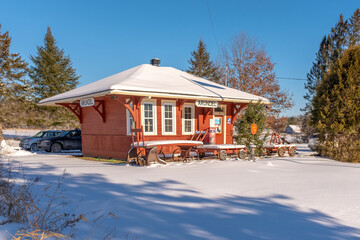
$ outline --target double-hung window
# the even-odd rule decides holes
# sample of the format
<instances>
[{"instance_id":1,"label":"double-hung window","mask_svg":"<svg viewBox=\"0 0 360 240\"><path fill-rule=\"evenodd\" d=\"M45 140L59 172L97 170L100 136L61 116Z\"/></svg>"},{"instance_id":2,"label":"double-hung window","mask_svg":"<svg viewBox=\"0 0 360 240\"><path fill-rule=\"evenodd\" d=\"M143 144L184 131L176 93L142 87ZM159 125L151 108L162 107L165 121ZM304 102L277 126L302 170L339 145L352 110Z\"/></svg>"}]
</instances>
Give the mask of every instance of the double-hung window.
<instances>
[{"instance_id":1,"label":"double-hung window","mask_svg":"<svg viewBox=\"0 0 360 240\"><path fill-rule=\"evenodd\" d=\"M163 102L162 107L162 134L165 135L175 135L176 133L176 110L175 106L176 106L175 102Z\"/></svg>"},{"instance_id":2,"label":"double-hung window","mask_svg":"<svg viewBox=\"0 0 360 240\"><path fill-rule=\"evenodd\" d=\"M147 135L155 135L156 133L156 102L154 101L144 101L142 105L142 124L144 128L144 133Z\"/></svg>"},{"instance_id":3,"label":"double-hung window","mask_svg":"<svg viewBox=\"0 0 360 240\"><path fill-rule=\"evenodd\" d=\"M126 113L127 125L127 135L131 135L131 130L130 132L131 127L134 128L135 128L135 123L133 118L129 111L129 110L126 109ZM130 102L130 105L129 105L132 110L134 109L133 106L133 102Z\"/></svg>"},{"instance_id":4,"label":"double-hung window","mask_svg":"<svg viewBox=\"0 0 360 240\"><path fill-rule=\"evenodd\" d=\"M183 126L183 134L193 134L194 132L195 121L194 120L194 105L185 105L184 103L183 110L183 115L182 113L183 120L182 118Z\"/></svg>"}]
</instances>

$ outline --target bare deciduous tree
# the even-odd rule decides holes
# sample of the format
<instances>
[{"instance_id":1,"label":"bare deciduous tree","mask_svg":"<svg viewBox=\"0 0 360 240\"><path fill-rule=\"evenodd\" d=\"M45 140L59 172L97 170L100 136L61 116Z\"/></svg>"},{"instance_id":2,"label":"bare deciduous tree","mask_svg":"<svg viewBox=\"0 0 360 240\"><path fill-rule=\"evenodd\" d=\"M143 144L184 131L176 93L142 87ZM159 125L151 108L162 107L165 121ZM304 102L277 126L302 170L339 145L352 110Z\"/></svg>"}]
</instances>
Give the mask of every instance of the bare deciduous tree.
<instances>
[{"instance_id":1,"label":"bare deciduous tree","mask_svg":"<svg viewBox=\"0 0 360 240\"><path fill-rule=\"evenodd\" d=\"M274 65L264 48L259 47L256 40L245 33L242 33L231 40L230 44L223 47L218 61L220 72L225 85L235 88L242 91L262 96L274 101L276 103L270 107L269 115L277 118L282 111L290 109L293 105L292 95L285 90L281 90L278 80L274 71ZM270 122L267 122L271 125L275 125L274 118L269 118Z\"/></svg>"}]
</instances>

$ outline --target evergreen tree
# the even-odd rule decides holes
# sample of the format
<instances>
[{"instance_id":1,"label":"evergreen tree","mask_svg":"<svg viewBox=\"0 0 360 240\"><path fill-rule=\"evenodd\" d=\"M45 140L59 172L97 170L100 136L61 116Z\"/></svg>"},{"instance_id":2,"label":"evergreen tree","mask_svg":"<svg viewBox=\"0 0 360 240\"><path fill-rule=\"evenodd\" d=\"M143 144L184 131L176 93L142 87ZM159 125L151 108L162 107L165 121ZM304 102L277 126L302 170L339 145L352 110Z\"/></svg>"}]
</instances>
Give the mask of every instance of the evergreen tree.
<instances>
[{"instance_id":1,"label":"evergreen tree","mask_svg":"<svg viewBox=\"0 0 360 240\"><path fill-rule=\"evenodd\" d=\"M74 89L78 83L79 75L76 74L69 56L65 56L64 50L58 48L55 39L52 34L50 27L48 27L43 46L37 47L37 56L29 56L34 65L32 66L29 74L32 81L33 93L34 101L37 102L43 99ZM38 114L34 118L30 120L29 124L39 124L43 126L77 126L77 119L71 112L66 109L58 107L42 107L35 105L33 107Z\"/></svg>"},{"instance_id":2,"label":"evergreen tree","mask_svg":"<svg viewBox=\"0 0 360 240\"><path fill-rule=\"evenodd\" d=\"M267 136L262 137L262 134L265 127L266 119L266 113L265 106L260 103L254 103L250 102L247 107L244 114L240 120L236 122L235 126L238 134L236 137L236 139L239 144L243 144L250 148L250 144L253 142L256 146L255 154L258 156L262 155L265 139ZM257 133L253 136L251 132L251 126L254 122L257 126Z\"/></svg>"},{"instance_id":3,"label":"evergreen tree","mask_svg":"<svg viewBox=\"0 0 360 240\"><path fill-rule=\"evenodd\" d=\"M313 62L313 65L310 71L307 75L307 82L305 83L305 87L308 91L304 97L307 101L305 109L302 110L306 111L309 111L311 104L312 99L315 93L315 89L317 85L322 79L328 68L330 63L330 54L329 50L330 46L329 41L330 41L328 36L324 36L320 44L320 46L318 52L317 51L315 62Z\"/></svg>"},{"instance_id":4,"label":"evergreen tree","mask_svg":"<svg viewBox=\"0 0 360 240\"><path fill-rule=\"evenodd\" d=\"M11 53L10 49L11 45L11 37L9 36L9 32L1 33L1 24L0 26L0 110L0 121L8 125L14 122L19 122L19 118L23 115L19 114L26 109L29 102L29 88L28 81L26 77L27 73L27 63L20 57L19 53Z\"/></svg>"},{"instance_id":5,"label":"evergreen tree","mask_svg":"<svg viewBox=\"0 0 360 240\"><path fill-rule=\"evenodd\" d=\"M353 46L360 44L360 9L357 9L349 20L348 25L348 44L350 47Z\"/></svg>"},{"instance_id":6,"label":"evergreen tree","mask_svg":"<svg viewBox=\"0 0 360 240\"><path fill-rule=\"evenodd\" d=\"M312 118L312 123L320 134L320 143L319 151L323 154L339 160L352 161L359 161L360 157L360 138L359 134L360 128L360 120L359 116L360 110L360 46L356 46L344 51L346 52L334 63L329 72L325 74L324 79L320 82L316 88L316 94L312 102L313 108L311 112Z\"/></svg>"},{"instance_id":7,"label":"evergreen tree","mask_svg":"<svg viewBox=\"0 0 360 240\"><path fill-rule=\"evenodd\" d=\"M335 63L342 53L347 46L348 25L348 24L347 20L344 20L342 14L340 14L340 17L338 22L331 30L329 44L330 42L330 49L329 47L330 53L330 58L331 64Z\"/></svg>"},{"instance_id":8,"label":"evergreen tree","mask_svg":"<svg viewBox=\"0 0 360 240\"><path fill-rule=\"evenodd\" d=\"M31 68L30 76L33 81L32 84L34 91L34 95L36 102L42 99L50 97L73 89L77 86L79 77L76 73L69 56L65 56L64 50L58 48L55 39L52 34L50 27L48 26L44 41L44 45L37 47L38 52L36 56L30 56L30 58L34 64Z\"/></svg>"},{"instance_id":9,"label":"evergreen tree","mask_svg":"<svg viewBox=\"0 0 360 240\"><path fill-rule=\"evenodd\" d=\"M190 66L187 72L197 76L203 78L216 82L219 82L220 77L218 72L218 68L210 59L210 54L206 51L206 46L202 40L201 38L198 45L197 51L194 51L191 53L192 57L188 62Z\"/></svg>"}]
</instances>

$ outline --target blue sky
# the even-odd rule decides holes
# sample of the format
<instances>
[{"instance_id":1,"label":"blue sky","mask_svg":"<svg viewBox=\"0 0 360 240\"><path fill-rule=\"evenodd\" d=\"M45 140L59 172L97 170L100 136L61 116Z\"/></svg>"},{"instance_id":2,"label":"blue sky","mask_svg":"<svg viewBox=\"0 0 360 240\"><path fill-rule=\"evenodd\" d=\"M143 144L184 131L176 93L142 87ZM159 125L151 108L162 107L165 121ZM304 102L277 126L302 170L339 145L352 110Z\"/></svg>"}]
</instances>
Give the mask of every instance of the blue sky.
<instances>
[{"instance_id":1,"label":"blue sky","mask_svg":"<svg viewBox=\"0 0 360 240\"><path fill-rule=\"evenodd\" d=\"M196 49L200 37L204 40L213 60L219 54L217 45L227 44L232 37L244 31L255 38L264 46L272 60L276 64L275 71L278 77L305 78L312 64L322 37L329 32L338 20L341 13L348 19L360 5L360 0L273 1L265 0L259 1L207 0L215 29L213 33L206 0L156 1L109 1L72 1L68 0L56 1L43 0L31 1L26 0L20 1L1 1L0 22L3 31L9 31L13 39L12 52L18 52L29 62L29 54L36 54L36 46L42 45L47 26L51 27L59 47L64 49L66 54L70 55L78 74L83 75L80 79L81 86L144 63L149 63L150 59L156 57L161 58L161 66L170 66L183 70L187 69L191 51ZM299 115L305 103L303 96L306 92L304 88L305 81L283 80L279 79L281 87L294 94L295 105L292 110L283 114L287 116Z\"/></svg>"}]
</instances>

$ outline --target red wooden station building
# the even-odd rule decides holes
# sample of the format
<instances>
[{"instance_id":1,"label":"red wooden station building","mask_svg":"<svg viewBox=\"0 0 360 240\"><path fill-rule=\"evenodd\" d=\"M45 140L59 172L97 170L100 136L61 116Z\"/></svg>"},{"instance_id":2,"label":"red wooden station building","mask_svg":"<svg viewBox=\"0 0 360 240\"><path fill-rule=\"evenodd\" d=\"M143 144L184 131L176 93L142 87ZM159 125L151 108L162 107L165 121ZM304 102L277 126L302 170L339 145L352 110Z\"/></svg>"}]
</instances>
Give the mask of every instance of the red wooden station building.
<instances>
[{"instance_id":1,"label":"red wooden station building","mask_svg":"<svg viewBox=\"0 0 360 240\"><path fill-rule=\"evenodd\" d=\"M153 59L150 64L144 64L67 92L40 101L40 105L61 105L71 110L78 118L81 124L82 134L82 150L84 155L90 156L126 159L131 143L131 127L143 128L146 141L163 140L187 140L197 131L212 128L215 132L215 138L210 140L208 136L203 143L226 144L233 144L233 126L236 116L251 101L256 102L260 101L265 104L270 104L268 99L233 89L170 67L159 66L159 59ZM164 148L164 153L169 153L173 150L169 146Z\"/></svg>"}]
</instances>

